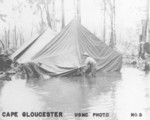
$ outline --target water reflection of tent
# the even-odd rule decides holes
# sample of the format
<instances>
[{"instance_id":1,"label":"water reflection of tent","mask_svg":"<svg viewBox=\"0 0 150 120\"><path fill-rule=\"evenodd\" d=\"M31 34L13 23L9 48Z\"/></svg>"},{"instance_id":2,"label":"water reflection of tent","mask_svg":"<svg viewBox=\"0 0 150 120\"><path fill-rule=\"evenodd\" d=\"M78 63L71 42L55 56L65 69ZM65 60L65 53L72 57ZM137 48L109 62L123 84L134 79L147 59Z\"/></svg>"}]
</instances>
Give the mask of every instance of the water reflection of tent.
<instances>
[{"instance_id":1,"label":"water reflection of tent","mask_svg":"<svg viewBox=\"0 0 150 120\"><path fill-rule=\"evenodd\" d=\"M97 61L98 65L98 70L107 72L110 71L118 71L121 69L122 57L119 53L111 48L101 41L94 35L90 32L88 30L75 20L73 20L56 36L51 40L49 42L44 48L37 53L35 54L34 53L35 51L28 50L28 53L31 53L35 55L33 55L31 59L37 62L38 62L42 63L41 67L52 75L61 75L68 74L73 72L78 68L80 68L83 64L84 60L82 56L82 53L86 52ZM17 58L23 61L25 61L24 53L23 53ZM36 49L39 49L38 45Z\"/></svg>"},{"instance_id":2,"label":"water reflection of tent","mask_svg":"<svg viewBox=\"0 0 150 120\"><path fill-rule=\"evenodd\" d=\"M39 80L38 82L34 80L29 80L28 85L28 86L36 88L38 94L41 98L41 104L45 104L44 108L42 108L46 111L63 111L64 113L87 112L88 112L94 109L97 105L101 105L101 107L97 110L103 110L100 108L108 108L107 110L112 108L109 108L109 105L111 105L113 101L113 97L115 97L115 95L117 84L121 79L121 74L118 72L114 73L110 73L109 75L101 73L96 76L98 77L94 78L89 76L82 77L84 76L76 77L54 77L48 80ZM37 83L32 83L35 82Z\"/></svg>"},{"instance_id":3,"label":"water reflection of tent","mask_svg":"<svg viewBox=\"0 0 150 120\"><path fill-rule=\"evenodd\" d=\"M31 80L26 84L32 88L33 86L37 88L37 90L36 88L38 94L41 98L41 104L45 104L44 108L42 109L45 111L63 111L64 113L69 112L69 113L80 112L81 107L83 107L80 105L84 104L85 100L83 97L81 90L81 86L82 84L77 83L79 82L72 83L71 80L65 77L55 77L48 80L39 80L38 82L34 83L35 80Z\"/></svg>"}]
</instances>

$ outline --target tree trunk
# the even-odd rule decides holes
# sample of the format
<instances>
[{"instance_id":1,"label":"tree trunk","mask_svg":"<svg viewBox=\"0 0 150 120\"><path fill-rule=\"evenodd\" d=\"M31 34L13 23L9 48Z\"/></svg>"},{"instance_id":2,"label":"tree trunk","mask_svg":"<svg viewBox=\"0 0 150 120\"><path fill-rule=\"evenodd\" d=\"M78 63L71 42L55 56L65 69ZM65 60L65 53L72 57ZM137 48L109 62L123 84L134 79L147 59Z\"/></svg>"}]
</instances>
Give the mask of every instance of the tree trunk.
<instances>
[{"instance_id":1,"label":"tree trunk","mask_svg":"<svg viewBox=\"0 0 150 120\"><path fill-rule=\"evenodd\" d=\"M113 48L114 46L114 37L113 24L113 16L112 14L111 23L111 30L110 41L109 46Z\"/></svg>"},{"instance_id":2,"label":"tree trunk","mask_svg":"<svg viewBox=\"0 0 150 120\"><path fill-rule=\"evenodd\" d=\"M103 34L103 40L105 43L106 39L106 2L107 1L103 0L104 6L104 19L103 23L104 21L103 25L104 23Z\"/></svg>"},{"instance_id":3,"label":"tree trunk","mask_svg":"<svg viewBox=\"0 0 150 120\"><path fill-rule=\"evenodd\" d=\"M115 0L113 0L112 4L110 1L109 5L110 4L111 13L110 17L111 21L111 31L110 42L109 47L110 45L113 49L115 47L116 43L116 38L115 25Z\"/></svg>"},{"instance_id":4,"label":"tree trunk","mask_svg":"<svg viewBox=\"0 0 150 120\"><path fill-rule=\"evenodd\" d=\"M56 29L56 24L55 13L56 15L55 10L55 0L53 0L53 7L52 5L53 9L52 12L53 10L53 30L56 31L57 27Z\"/></svg>"},{"instance_id":5,"label":"tree trunk","mask_svg":"<svg viewBox=\"0 0 150 120\"><path fill-rule=\"evenodd\" d=\"M77 19L81 24L81 1L79 0L77 0Z\"/></svg>"},{"instance_id":6,"label":"tree trunk","mask_svg":"<svg viewBox=\"0 0 150 120\"><path fill-rule=\"evenodd\" d=\"M8 45L7 46L9 50L10 47L10 26L9 24L9 29L7 35Z\"/></svg>"},{"instance_id":7,"label":"tree trunk","mask_svg":"<svg viewBox=\"0 0 150 120\"><path fill-rule=\"evenodd\" d=\"M146 42L150 40L148 40L149 36L148 38L149 30L149 0L146 0L146 9L145 20L143 20L142 25L142 41L140 42Z\"/></svg>"},{"instance_id":8,"label":"tree trunk","mask_svg":"<svg viewBox=\"0 0 150 120\"><path fill-rule=\"evenodd\" d=\"M9 48L8 47L8 41L7 34L7 30L5 28L5 49Z\"/></svg>"},{"instance_id":9,"label":"tree trunk","mask_svg":"<svg viewBox=\"0 0 150 120\"><path fill-rule=\"evenodd\" d=\"M145 30L146 28L145 32L146 30L145 37L146 35L145 39L145 43L146 42L150 41L149 34L149 0L146 1L147 8L145 9L147 9L146 14L146 27Z\"/></svg>"},{"instance_id":10,"label":"tree trunk","mask_svg":"<svg viewBox=\"0 0 150 120\"><path fill-rule=\"evenodd\" d=\"M48 25L52 30L52 28L51 19L49 11L48 3L46 4L45 5L45 10L47 17L46 17Z\"/></svg>"},{"instance_id":11,"label":"tree trunk","mask_svg":"<svg viewBox=\"0 0 150 120\"><path fill-rule=\"evenodd\" d=\"M114 44L116 47L116 22L115 24L116 20L115 17L116 19L116 2L115 4L116 0L113 0L114 7L113 8L113 29L114 37L113 35L114 39Z\"/></svg>"},{"instance_id":12,"label":"tree trunk","mask_svg":"<svg viewBox=\"0 0 150 120\"><path fill-rule=\"evenodd\" d=\"M62 27L61 25L62 29L65 27L65 18L64 5L64 0L61 0L61 4L62 12Z\"/></svg>"},{"instance_id":13,"label":"tree trunk","mask_svg":"<svg viewBox=\"0 0 150 120\"><path fill-rule=\"evenodd\" d=\"M40 30L38 31L40 35L45 29L45 24L43 18L43 10L41 6L39 6L40 12L40 14L41 20L39 24L40 24ZM33 22L32 24L32 30L33 28Z\"/></svg>"},{"instance_id":14,"label":"tree trunk","mask_svg":"<svg viewBox=\"0 0 150 120\"><path fill-rule=\"evenodd\" d=\"M17 43L18 39L17 32L17 28L15 24L15 32L14 30L15 34L14 32L15 36L14 43L14 48L17 48Z\"/></svg>"},{"instance_id":15,"label":"tree trunk","mask_svg":"<svg viewBox=\"0 0 150 120\"><path fill-rule=\"evenodd\" d=\"M20 46L22 46L23 45L25 41L24 40L24 36L23 38L21 31L20 34Z\"/></svg>"}]
</instances>

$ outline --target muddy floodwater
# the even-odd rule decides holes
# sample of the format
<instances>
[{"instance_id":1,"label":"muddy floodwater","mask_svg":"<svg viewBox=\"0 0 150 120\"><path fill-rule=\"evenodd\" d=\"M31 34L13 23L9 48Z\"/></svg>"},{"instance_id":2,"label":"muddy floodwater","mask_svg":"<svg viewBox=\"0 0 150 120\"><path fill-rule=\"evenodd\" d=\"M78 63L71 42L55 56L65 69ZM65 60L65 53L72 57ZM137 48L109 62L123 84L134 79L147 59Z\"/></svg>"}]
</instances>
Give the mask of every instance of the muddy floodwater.
<instances>
[{"instance_id":1,"label":"muddy floodwater","mask_svg":"<svg viewBox=\"0 0 150 120\"><path fill-rule=\"evenodd\" d=\"M24 80L0 81L0 120L150 120L150 74L145 74L144 72L132 67L123 67L120 73L97 73L96 79L88 76L76 77L62 77L52 78L45 80L36 80L38 79L30 80ZM31 117L36 112L40 113L46 115L42 117ZM54 114L50 112L55 112L59 116L54 118ZM10 112L17 112L17 117ZM48 113L52 116L47 117ZM61 112L62 114L63 117L61 117ZM9 116L12 114L12 117Z\"/></svg>"}]
</instances>

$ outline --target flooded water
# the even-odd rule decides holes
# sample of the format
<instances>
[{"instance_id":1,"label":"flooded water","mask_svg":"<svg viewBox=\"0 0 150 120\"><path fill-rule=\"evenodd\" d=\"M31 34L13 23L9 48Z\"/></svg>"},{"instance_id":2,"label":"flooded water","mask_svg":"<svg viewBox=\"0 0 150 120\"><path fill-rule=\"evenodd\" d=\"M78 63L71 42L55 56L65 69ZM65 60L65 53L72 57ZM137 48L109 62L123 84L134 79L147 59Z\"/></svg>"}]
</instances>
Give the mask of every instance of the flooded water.
<instances>
[{"instance_id":1,"label":"flooded water","mask_svg":"<svg viewBox=\"0 0 150 120\"><path fill-rule=\"evenodd\" d=\"M22 80L0 81L0 120L62 120L150 120L150 75L143 72L134 68L128 67L124 67L120 73L97 73L96 79L88 76L63 78L59 77L46 80L28 80L30 81ZM38 117L31 117L33 112L60 112L60 117L44 117L46 116ZM17 112L18 117L14 116L10 117L11 112ZM61 111L63 116L61 118ZM78 116L82 115L82 117Z\"/></svg>"}]
</instances>

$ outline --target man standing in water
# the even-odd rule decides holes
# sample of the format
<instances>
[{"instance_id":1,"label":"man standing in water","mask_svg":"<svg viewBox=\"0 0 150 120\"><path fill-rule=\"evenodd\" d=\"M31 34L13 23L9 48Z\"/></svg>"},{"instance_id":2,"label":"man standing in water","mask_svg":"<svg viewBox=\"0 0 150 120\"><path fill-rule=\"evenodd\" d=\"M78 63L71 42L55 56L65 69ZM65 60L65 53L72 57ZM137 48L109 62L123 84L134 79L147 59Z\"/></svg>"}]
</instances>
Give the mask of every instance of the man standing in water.
<instances>
[{"instance_id":1,"label":"man standing in water","mask_svg":"<svg viewBox=\"0 0 150 120\"><path fill-rule=\"evenodd\" d=\"M85 58L85 60L83 72L87 74L91 73L91 74L93 77L96 76L97 64L95 60L93 60L95 59L91 57L88 55L89 54L85 52L83 55Z\"/></svg>"}]
</instances>

